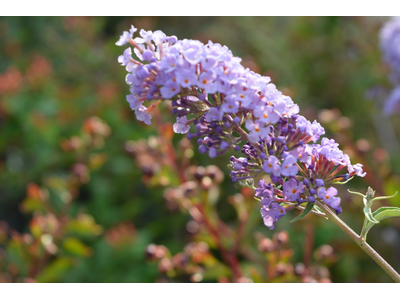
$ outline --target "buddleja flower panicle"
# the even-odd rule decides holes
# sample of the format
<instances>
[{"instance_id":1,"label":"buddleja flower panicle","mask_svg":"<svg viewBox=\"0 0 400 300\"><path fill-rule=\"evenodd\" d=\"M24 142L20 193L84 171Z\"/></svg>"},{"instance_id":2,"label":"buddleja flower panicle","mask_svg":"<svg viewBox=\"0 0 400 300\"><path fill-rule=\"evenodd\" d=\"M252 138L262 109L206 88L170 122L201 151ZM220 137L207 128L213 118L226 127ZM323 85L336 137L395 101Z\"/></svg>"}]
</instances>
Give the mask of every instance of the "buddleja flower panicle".
<instances>
[{"instance_id":1,"label":"buddleja flower panicle","mask_svg":"<svg viewBox=\"0 0 400 300\"><path fill-rule=\"evenodd\" d=\"M340 213L340 198L336 196L337 190L327 185L339 180L347 180L351 175L365 176L360 164L352 165L348 156L341 151L335 141L323 138L320 144L315 144L326 131L317 121L311 122L299 114L299 108L290 97L282 94L267 76L262 76L242 66L240 58L234 56L227 47L210 41L206 44L193 40L179 40L174 36L169 37L160 31L155 32L140 30L140 37L132 38L137 29L132 26L130 31L124 33L116 44L121 45L131 43L138 60L132 59L132 50L126 49L118 60L127 70L126 82L130 85L131 95L126 96L130 106L136 113L137 119L149 124L151 123L150 111L162 100L172 100L173 114L177 115L173 128L176 133L187 134L188 139L197 139L200 153L215 157L231 150L243 153L245 157L231 156L229 165L232 181L249 186L253 179L263 172L270 174L271 184L259 179L256 196L262 204L261 212L265 225L272 229L277 220L286 214L286 210L294 204L299 205L305 202L314 202L318 198ZM347 166L348 173L341 175L336 174ZM158 100L148 108L144 104L154 100ZM189 132L191 125L195 128L195 132Z\"/></svg>"}]
</instances>

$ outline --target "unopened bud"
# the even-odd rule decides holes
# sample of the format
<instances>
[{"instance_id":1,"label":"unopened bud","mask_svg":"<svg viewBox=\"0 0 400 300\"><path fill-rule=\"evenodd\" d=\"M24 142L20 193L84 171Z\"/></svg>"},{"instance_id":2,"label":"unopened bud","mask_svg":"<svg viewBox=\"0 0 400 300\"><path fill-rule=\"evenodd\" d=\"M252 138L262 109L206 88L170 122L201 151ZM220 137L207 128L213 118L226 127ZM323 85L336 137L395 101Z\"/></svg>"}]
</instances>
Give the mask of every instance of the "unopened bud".
<instances>
[{"instance_id":1,"label":"unopened bud","mask_svg":"<svg viewBox=\"0 0 400 300\"><path fill-rule=\"evenodd\" d=\"M304 264L302 263L297 263L294 268L294 274L298 276L302 276L306 270L306 268Z\"/></svg>"},{"instance_id":2,"label":"unopened bud","mask_svg":"<svg viewBox=\"0 0 400 300\"><path fill-rule=\"evenodd\" d=\"M223 181L224 177L223 173L218 167L214 165L210 165L205 168L205 175L211 178L214 182L214 183L218 183L217 184Z\"/></svg>"},{"instance_id":3,"label":"unopened bud","mask_svg":"<svg viewBox=\"0 0 400 300\"><path fill-rule=\"evenodd\" d=\"M172 259L172 263L175 264L173 265L179 269L185 269L189 262L189 258L186 254L182 253L177 253L179 254L174 255Z\"/></svg>"},{"instance_id":4,"label":"unopened bud","mask_svg":"<svg viewBox=\"0 0 400 300\"><path fill-rule=\"evenodd\" d=\"M329 245L322 245L316 250L314 255L317 260L323 260L333 255L334 253L334 249Z\"/></svg>"},{"instance_id":5,"label":"unopened bud","mask_svg":"<svg viewBox=\"0 0 400 300\"><path fill-rule=\"evenodd\" d=\"M273 251L274 249L274 244L271 239L266 238L262 238L259 242L258 246L258 250L263 253L268 253Z\"/></svg>"},{"instance_id":6,"label":"unopened bud","mask_svg":"<svg viewBox=\"0 0 400 300\"><path fill-rule=\"evenodd\" d=\"M194 177L199 181L203 180L202 179L205 175L205 168L203 167L197 167L195 173L194 172Z\"/></svg>"},{"instance_id":7,"label":"unopened bud","mask_svg":"<svg viewBox=\"0 0 400 300\"><path fill-rule=\"evenodd\" d=\"M281 262L276 265L276 274L277 276L281 276L287 273L287 267L283 262L282 264Z\"/></svg>"},{"instance_id":8,"label":"unopened bud","mask_svg":"<svg viewBox=\"0 0 400 300\"><path fill-rule=\"evenodd\" d=\"M167 253L168 253L168 249L165 246L161 245L160 245L151 244L146 247L145 255L148 260L158 260L164 258Z\"/></svg>"},{"instance_id":9,"label":"unopened bud","mask_svg":"<svg viewBox=\"0 0 400 300\"><path fill-rule=\"evenodd\" d=\"M213 183L210 177L206 176L202 178L201 183L201 188L205 190L209 190L212 186Z\"/></svg>"},{"instance_id":10,"label":"unopened bud","mask_svg":"<svg viewBox=\"0 0 400 300\"><path fill-rule=\"evenodd\" d=\"M187 198L191 198L195 196L196 196L197 192L197 183L193 181L188 181L184 183L179 187L179 188Z\"/></svg>"},{"instance_id":11,"label":"unopened bud","mask_svg":"<svg viewBox=\"0 0 400 300\"><path fill-rule=\"evenodd\" d=\"M273 237L274 241L276 241L279 245L283 245L287 243L289 240L289 235L287 231L283 231L276 233Z\"/></svg>"},{"instance_id":12,"label":"unopened bud","mask_svg":"<svg viewBox=\"0 0 400 300\"><path fill-rule=\"evenodd\" d=\"M173 264L171 260L167 258L162 258L159 262L158 267L158 271L161 273L166 273L174 268Z\"/></svg>"}]
</instances>

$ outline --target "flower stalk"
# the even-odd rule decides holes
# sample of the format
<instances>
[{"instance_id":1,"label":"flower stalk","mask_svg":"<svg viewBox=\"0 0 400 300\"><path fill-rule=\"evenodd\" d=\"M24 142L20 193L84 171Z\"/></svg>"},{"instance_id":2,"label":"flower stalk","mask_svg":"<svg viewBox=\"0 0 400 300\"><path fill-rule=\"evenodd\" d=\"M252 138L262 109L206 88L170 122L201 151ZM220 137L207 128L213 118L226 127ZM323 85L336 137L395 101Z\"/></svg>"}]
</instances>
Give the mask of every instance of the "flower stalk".
<instances>
[{"instance_id":1,"label":"flower stalk","mask_svg":"<svg viewBox=\"0 0 400 300\"><path fill-rule=\"evenodd\" d=\"M400 276L393 268L393 267L386 262L370 245L362 240L360 236L355 233L350 227L333 212L331 210L327 205L320 201L317 201L317 206L328 216L330 220L334 223L352 239L361 249L365 252L385 271L395 282L400 283Z\"/></svg>"}]
</instances>

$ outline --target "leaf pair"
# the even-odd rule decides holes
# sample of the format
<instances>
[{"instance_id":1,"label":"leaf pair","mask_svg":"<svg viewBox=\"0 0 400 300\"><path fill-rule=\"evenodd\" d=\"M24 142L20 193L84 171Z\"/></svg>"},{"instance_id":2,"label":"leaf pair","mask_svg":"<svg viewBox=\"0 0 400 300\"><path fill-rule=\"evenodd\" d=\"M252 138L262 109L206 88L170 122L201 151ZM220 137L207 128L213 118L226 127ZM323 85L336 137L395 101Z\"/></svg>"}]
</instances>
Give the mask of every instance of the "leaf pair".
<instances>
[{"instance_id":1,"label":"leaf pair","mask_svg":"<svg viewBox=\"0 0 400 300\"><path fill-rule=\"evenodd\" d=\"M372 214L376 222L376 223L371 222L367 221L367 222L364 226L363 231L361 235L362 239L365 241L369 230L377 223L382 220L391 217L399 217L400 215L400 208L394 207L382 207L378 209Z\"/></svg>"},{"instance_id":2,"label":"leaf pair","mask_svg":"<svg viewBox=\"0 0 400 300\"><path fill-rule=\"evenodd\" d=\"M400 208L394 207L382 207L373 212L372 211L371 207L374 201L379 200L391 198L397 195L397 191L393 196L389 196L375 197L374 199L375 192L370 186L367 191L366 195L348 190L350 193L359 195L363 197L364 208L363 210L365 217L364 222L360 236L363 242L366 241L366 238L369 231L374 225L378 223L382 220L391 217L400 217Z\"/></svg>"}]
</instances>

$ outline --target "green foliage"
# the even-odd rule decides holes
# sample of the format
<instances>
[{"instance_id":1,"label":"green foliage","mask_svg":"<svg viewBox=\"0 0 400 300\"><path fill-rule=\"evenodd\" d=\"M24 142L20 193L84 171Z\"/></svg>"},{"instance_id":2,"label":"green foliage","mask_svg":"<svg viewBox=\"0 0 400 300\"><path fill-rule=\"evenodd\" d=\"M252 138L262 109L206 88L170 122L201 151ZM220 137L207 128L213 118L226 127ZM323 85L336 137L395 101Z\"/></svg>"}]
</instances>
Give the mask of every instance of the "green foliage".
<instances>
[{"instance_id":1,"label":"green foliage","mask_svg":"<svg viewBox=\"0 0 400 300\"><path fill-rule=\"evenodd\" d=\"M295 218L288 222L293 223L303 218L309 214L311 212L315 205L315 202L308 202L306 206L302 213Z\"/></svg>"},{"instance_id":2,"label":"green foliage","mask_svg":"<svg viewBox=\"0 0 400 300\"><path fill-rule=\"evenodd\" d=\"M381 220L386 218L400 216L400 208L394 207L381 207L374 212L373 213L371 207L375 200L381 200L393 198L397 195L397 191L393 196L387 196L375 197L375 191L369 186L366 195L348 190L350 193L359 195L363 197L364 208L363 210L365 217L363 226L361 232L360 236L363 241L365 241L367 237L368 232L374 225L379 223Z\"/></svg>"},{"instance_id":3,"label":"green foliage","mask_svg":"<svg viewBox=\"0 0 400 300\"><path fill-rule=\"evenodd\" d=\"M365 225L362 237L365 240L368 233L371 228L382 220L391 217L399 217L400 215L400 208L394 207L381 207L374 212L373 213L373 219L374 221L372 222L368 219Z\"/></svg>"},{"instance_id":4,"label":"green foliage","mask_svg":"<svg viewBox=\"0 0 400 300\"><path fill-rule=\"evenodd\" d=\"M208 244L212 264L198 263L205 272L195 271L204 281L216 282L230 276L232 272L222 257L212 236L202 227L195 232L192 218L185 209L166 199L168 188L178 189L181 184L179 171L189 171L189 164L175 166L168 161L166 141L156 139L168 132L167 127L146 126L136 120L125 99L129 87L123 83L126 71L116 62L123 49L114 45L120 34L131 25L149 30L161 29L169 35L225 44L238 56L243 58L242 64L256 72L270 76L277 87L299 104L302 113L309 119L317 119L327 130L326 136L340 141L342 148L354 161L362 163L370 169L365 180L357 178L347 184L358 191L368 183L380 194L392 194L398 189L400 162L398 153L385 146L385 139L378 134L371 116L380 110L384 95L374 101L368 100L367 92L377 87L389 88L388 70L382 63L378 43L378 29L387 18L334 17L4 17L0 18L0 192L0 281L79 282L152 282L159 280L192 281L189 275L177 272L171 277L159 273L157 264L145 261L146 246L151 243L165 245L173 256L184 251L186 245L194 241ZM181 137L176 135L171 140L179 161L190 160L191 165L204 166L215 164L224 174L224 179L216 186L210 178L214 191L192 200L197 204L207 203L206 210L214 227L219 220L228 225L221 239L229 249L234 246L233 236L244 222L238 255L246 277L256 282L273 281L301 281L290 270L289 264L294 264L313 254L304 250L306 241L306 223L315 227L313 249L328 243L341 252L337 267L328 266L334 282L353 281L387 282L386 276L362 271L375 263L367 260L325 219L310 215L305 222L287 223L295 215L290 211L272 233L262 223L257 202L242 189L238 195L231 181L227 166L231 152L214 160L198 153L195 140L191 147L181 142ZM283 229L289 233L291 245L264 255L260 253L255 236L257 232L269 238ZM371 230L369 241L396 268L395 251L381 238L387 228L395 229L398 238L398 224L386 223ZM355 229L363 220L361 199L350 199L339 186L343 207L342 218ZM267 277L265 263L273 266L271 253L282 255L281 268L284 275ZM96 117L109 127L109 134L94 133L90 124L91 117ZM174 122L169 107L159 105L162 124ZM391 119L395 131L399 134L400 118L396 116ZM324 261L315 260L315 274L319 274ZM256 180L237 185L241 188L258 184ZM398 198L391 198L388 205L399 206ZM202 189L210 182L198 182ZM293 250L290 255L282 250Z\"/></svg>"}]
</instances>

